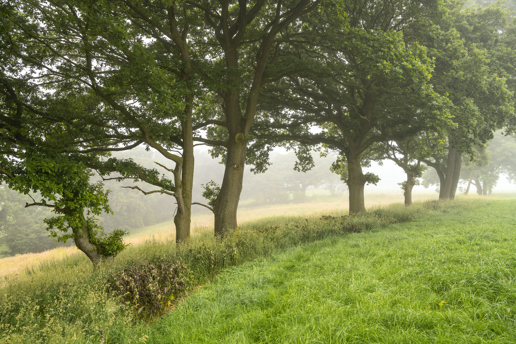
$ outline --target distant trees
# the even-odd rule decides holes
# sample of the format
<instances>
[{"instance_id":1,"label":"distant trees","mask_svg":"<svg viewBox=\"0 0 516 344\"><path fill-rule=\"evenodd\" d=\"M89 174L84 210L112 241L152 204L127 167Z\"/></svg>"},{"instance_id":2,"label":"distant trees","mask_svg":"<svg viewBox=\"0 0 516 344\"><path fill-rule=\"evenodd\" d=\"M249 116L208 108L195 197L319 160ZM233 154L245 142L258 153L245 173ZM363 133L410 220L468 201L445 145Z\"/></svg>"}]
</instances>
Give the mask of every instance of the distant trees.
<instances>
[{"instance_id":1,"label":"distant trees","mask_svg":"<svg viewBox=\"0 0 516 344\"><path fill-rule=\"evenodd\" d=\"M472 188L480 195L490 195L493 189L496 185L500 175L504 174L509 180L515 181L516 169L516 139L510 136L506 136L500 132L497 132L492 140L483 146L476 146L472 162L469 157L465 157L466 162L464 167L461 171L460 180L462 183L462 189L466 195L470 193ZM425 173L424 178L424 186L435 185L439 184L439 180L434 178L433 174Z\"/></svg>"},{"instance_id":2,"label":"distant trees","mask_svg":"<svg viewBox=\"0 0 516 344\"><path fill-rule=\"evenodd\" d=\"M439 26L430 31L421 32L417 39L428 48L429 55L435 59L436 67L431 81L436 91L447 96L451 102L450 110L455 127L447 131L447 146L442 155L437 149L430 158L424 159L425 163L436 170L440 181L440 199L454 199L459 181L463 155L472 155L475 146L484 144L493 137L495 131L507 125L514 113L514 101L505 79L499 75L500 68L509 72L499 64L491 62L496 59L495 50L503 45L500 35L500 29L506 25L507 14L498 8L489 8L476 11L461 11L459 7L453 7L440 19L436 21Z\"/></svg>"}]
</instances>

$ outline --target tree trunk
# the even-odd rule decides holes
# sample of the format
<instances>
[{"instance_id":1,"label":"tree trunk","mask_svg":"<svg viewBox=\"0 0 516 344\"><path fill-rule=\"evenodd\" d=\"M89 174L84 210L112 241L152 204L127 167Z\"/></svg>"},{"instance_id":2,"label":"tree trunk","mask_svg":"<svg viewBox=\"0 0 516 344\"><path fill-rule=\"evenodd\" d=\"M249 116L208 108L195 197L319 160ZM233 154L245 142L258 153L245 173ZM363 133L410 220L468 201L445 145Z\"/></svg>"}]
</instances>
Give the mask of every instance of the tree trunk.
<instances>
[{"instance_id":1,"label":"tree trunk","mask_svg":"<svg viewBox=\"0 0 516 344\"><path fill-rule=\"evenodd\" d=\"M440 199L451 199L451 194L453 177L454 173L457 152L456 148L449 148L446 167L444 183L441 184L440 189ZM451 139L450 144L451 146Z\"/></svg>"},{"instance_id":2,"label":"tree trunk","mask_svg":"<svg viewBox=\"0 0 516 344\"><path fill-rule=\"evenodd\" d=\"M484 194L483 193L482 184L481 184L479 179L477 179L479 178L475 179L475 185L477 190L477 194L480 195Z\"/></svg>"},{"instance_id":3,"label":"tree trunk","mask_svg":"<svg viewBox=\"0 0 516 344\"><path fill-rule=\"evenodd\" d=\"M448 153L444 184L441 179L440 194L439 199L454 199L455 197L460 177L462 158L457 148L453 147L453 141L450 137L450 144L451 148L449 148Z\"/></svg>"},{"instance_id":4,"label":"tree trunk","mask_svg":"<svg viewBox=\"0 0 516 344\"><path fill-rule=\"evenodd\" d=\"M413 173L409 172L407 172L407 178L404 190L405 206L410 206L412 203L412 190L416 183L415 178Z\"/></svg>"},{"instance_id":5,"label":"tree trunk","mask_svg":"<svg viewBox=\"0 0 516 344\"><path fill-rule=\"evenodd\" d=\"M469 194L470 188L472 183L473 177L473 171L471 171L469 179L466 190L464 194L467 195Z\"/></svg>"},{"instance_id":6,"label":"tree trunk","mask_svg":"<svg viewBox=\"0 0 516 344\"><path fill-rule=\"evenodd\" d=\"M446 179L445 175L438 166L439 165L432 165L436 171L438 175L440 184L439 191L439 199L445 199L443 186L445 183Z\"/></svg>"},{"instance_id":7,"label":"tree trunk","mask_svg":"<svg viewBox=\"0 0 516 344\"><path fill-rule=\"evenodd\" d=\"M455 161L453 173L451 182L450 199L454 199L455 197L459 182L462 162L462 155L456 149L455 157Z\"/></svg>"},{"instance_id":8,"label":"tree trunk","mask_svg":"<svg viewBox=\"0 0 516 344\"><path fill-rule=\"evenodd\" d=\"M192 123L192 103L193 99L188 98L187 102L189 105L185 112L185 119L182 123L183 146L182 163L175 166L180 170L174 170L175 182L175 197L178 205L177 212L174 218L174 222L176 229L176 243L185 242L190 238L192 195L193 184L194 164L193 136Z\"/></svg>"},{"instance_id":9,"label":"tree trunk","mask_svg":"<svg viewBox=\"0 0 516 344\"><path fill-rule=\"evenodd\" d=\"M114 259L113 256L106 256L102 254L101 248L91 242L90 237L90 230L87 223L87 220L85 219L83 214L80 215L81 221L80 227L72 228L74 235L74 241L78 249L85 253L90 260L93 264L94 268L96 268L101 264L106 262L110 262Z\"/></svg>"},{"instance_id":10,"label":"tree trunk","mask_svg":"<svg viewBox=\"0 0 516 344\"><path fill-rule=\"evenodd\" d=\"M228 141L226 162L224 176L220 192L217 198L214 206L215 224L215 235L223 239L229 232L237 227L237 213L239 200L242 188L246 153L247 150L244 133L239 132L237 133L230 133L230 138Z\"/></svg>"},{"instance_id":11,"label":"tree trunk","mask_svg":"<svg viewBox=\"0 0 516 344\"><path fill-rule=\"evenodd\" d=\"M488 187L487 182L488 181L484 180L482 188L482 195L484 195L484 196L488 194Z\"/></svg>"},{"instance_id":12,"label":"tree trunk","mask_svg":"<svg viewBox=\"0 0 516 344\"><path fill-rule=\"evenodd\" d=\"M356 156L349 154L347 158L348 178L347 183L349 190L349 214L355 214L361 212L365 212L364 188L366 180L361 167L360 158Z\"/></svg>"}]
</instances>

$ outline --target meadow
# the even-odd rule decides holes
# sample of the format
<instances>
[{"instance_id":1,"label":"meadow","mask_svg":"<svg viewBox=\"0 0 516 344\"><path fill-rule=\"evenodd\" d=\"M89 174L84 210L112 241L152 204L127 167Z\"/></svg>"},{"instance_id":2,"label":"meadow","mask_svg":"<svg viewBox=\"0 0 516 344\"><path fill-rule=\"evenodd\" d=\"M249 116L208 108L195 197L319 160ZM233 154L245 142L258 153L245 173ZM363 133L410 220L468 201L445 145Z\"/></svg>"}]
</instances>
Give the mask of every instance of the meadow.
<instances>
[{"instance_id":1,"label":"meadow","mask_svg":"<svg viewBox=\"0 0 516 344\"><path fill-rule=\"evenodd\" d=\"M149 343L423 343L514 343L516 339L516 255L514 251L516 240L516 200L494 200L489 202L463 203L461 207L452 207L441 214L427 214L413 222L393 225L343 237L333 237L229 269L184 302L175 310L151 327Z\"/></svg>"},{"instance_id":2,"label":"meadow","mask_svg":"<svg viewBox=\"0 0 516 344\"><path fill-rule=\"evenodd\" d=\"M344 212L327 205L314 216L307 217L308 210L299 210L303 216L280 216L258 220L252 219L241 227L230 247L237 252L231 262L223 259L228 247L212 240L209 231L200 229L189 247L180 250L165 236L137 242L119 256L111 267L94 272L82 255L70 254L61 259L48 259L21 269L17 277L8 279L0 290L0 343L139 343L207 343L212 342L237 343L428 343L511 343L515 342L516 260L513 248L516 241L516 201L512 199L484 199L469 197L451 202L419 202L408 209L399 204L371 208L368 213L352 218L341 218ZM166 258L184 260L191 270L190 288L186 295L173 303L163 316L142 320L129 311L128 307L107 292L105 284L112 274L126 267ZM136 233L133 238L159 232L159 226ZM271 208L260 211L270 214Z\"/></svg>"}]
</instances>

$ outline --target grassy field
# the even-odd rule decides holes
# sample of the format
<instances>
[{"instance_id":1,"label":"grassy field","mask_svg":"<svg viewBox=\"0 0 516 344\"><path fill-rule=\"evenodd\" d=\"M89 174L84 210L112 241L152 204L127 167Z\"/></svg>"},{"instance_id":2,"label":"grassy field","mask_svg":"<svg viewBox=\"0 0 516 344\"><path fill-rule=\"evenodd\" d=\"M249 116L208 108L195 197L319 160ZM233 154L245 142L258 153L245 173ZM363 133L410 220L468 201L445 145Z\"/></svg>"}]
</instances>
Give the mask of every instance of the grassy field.
<instances>
[{"instance_id":1,"label":"grassy field","mask_svg":"<svg viewBox=\"0 0 516 344\"><path fill-rule=\"evenodd\" d=\"M438 216L426 216L414 222L396 225L339 238L332 238L290 250L266 259L260 259L225 271L211 283L205 286L149 329L148 343L516 343L516 200L490 200L483 204L467 204L463 207Z\"/></svg>"},{"instance_id":2,"label":"grassy field","mask_svg":"<svg viewBox=\"0 0 516 344\"><path fill-rule=\"evenodd\" d=\"M94 272L84 255L63 253L65 257L40 261L37 267L25 267L19 275L4 282L0 289L0 343L9 343L244 343L516 343L516 255L513 250L516 240L516 200L470 197L450 202L423 202L407 208L400 204L371 208L368 213L352 217L340 217L347 212L330 205L324 209L310 208L317 216L307 217L308 209L301 210L301 216L278 216L247 222L225 242L215 241L210 232L200 230L186 247L177 248L173 240L156 236L131 246L119 255L113 264ZM131 305L117 301L106 287L111 277L123 269L163 259L167 261L180 260L188 266L190 289L185 297L171 306L163 318L142 318L131 311ZM261 208L269 215L273 208Z\"/></svg>"}]
</instances>

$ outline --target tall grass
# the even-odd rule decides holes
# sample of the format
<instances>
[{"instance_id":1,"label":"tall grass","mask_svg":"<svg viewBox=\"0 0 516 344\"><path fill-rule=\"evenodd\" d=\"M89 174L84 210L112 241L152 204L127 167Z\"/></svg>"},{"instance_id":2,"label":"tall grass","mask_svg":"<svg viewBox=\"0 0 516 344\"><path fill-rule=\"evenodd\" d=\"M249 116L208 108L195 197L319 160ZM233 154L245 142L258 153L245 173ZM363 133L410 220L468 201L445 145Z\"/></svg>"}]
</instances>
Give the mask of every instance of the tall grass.
<instances>
[{"instance_id":1,"label":"tall grass","mask_svg":"<svg viewBox=\"0 0 516 344\"><path fill-rule=\"evenodd\" d=\"M11 343L130 343L144 340L148 330L143 323L130 312L124 311L123 305L106 292L106 282L113 274L125 268L150 262L180 260L188 266L192 276L192 288L209 282L223 269L262 257L266 257L283 250L330 237L374 230L393 223L412 221L431 216L437 218L440 214L452 211L459 212L472 207L481 207L485 202L456 202L444 204L440 202L422 203L409 208L399 205L375 209L366 214L349 217L337 212L321 218L279 217L272 219L265 219L243 226L224 242L217 241L207 232L193 237L190 243L176 248L174 242L153 240L141 245L132 247L118 256L114 264L97 271L92 271L90 264L82 255L74 255L59 261L46 263L37 270L31 271L1 289L0 304L0 342Z\"/></svg>"}]
</instances>

